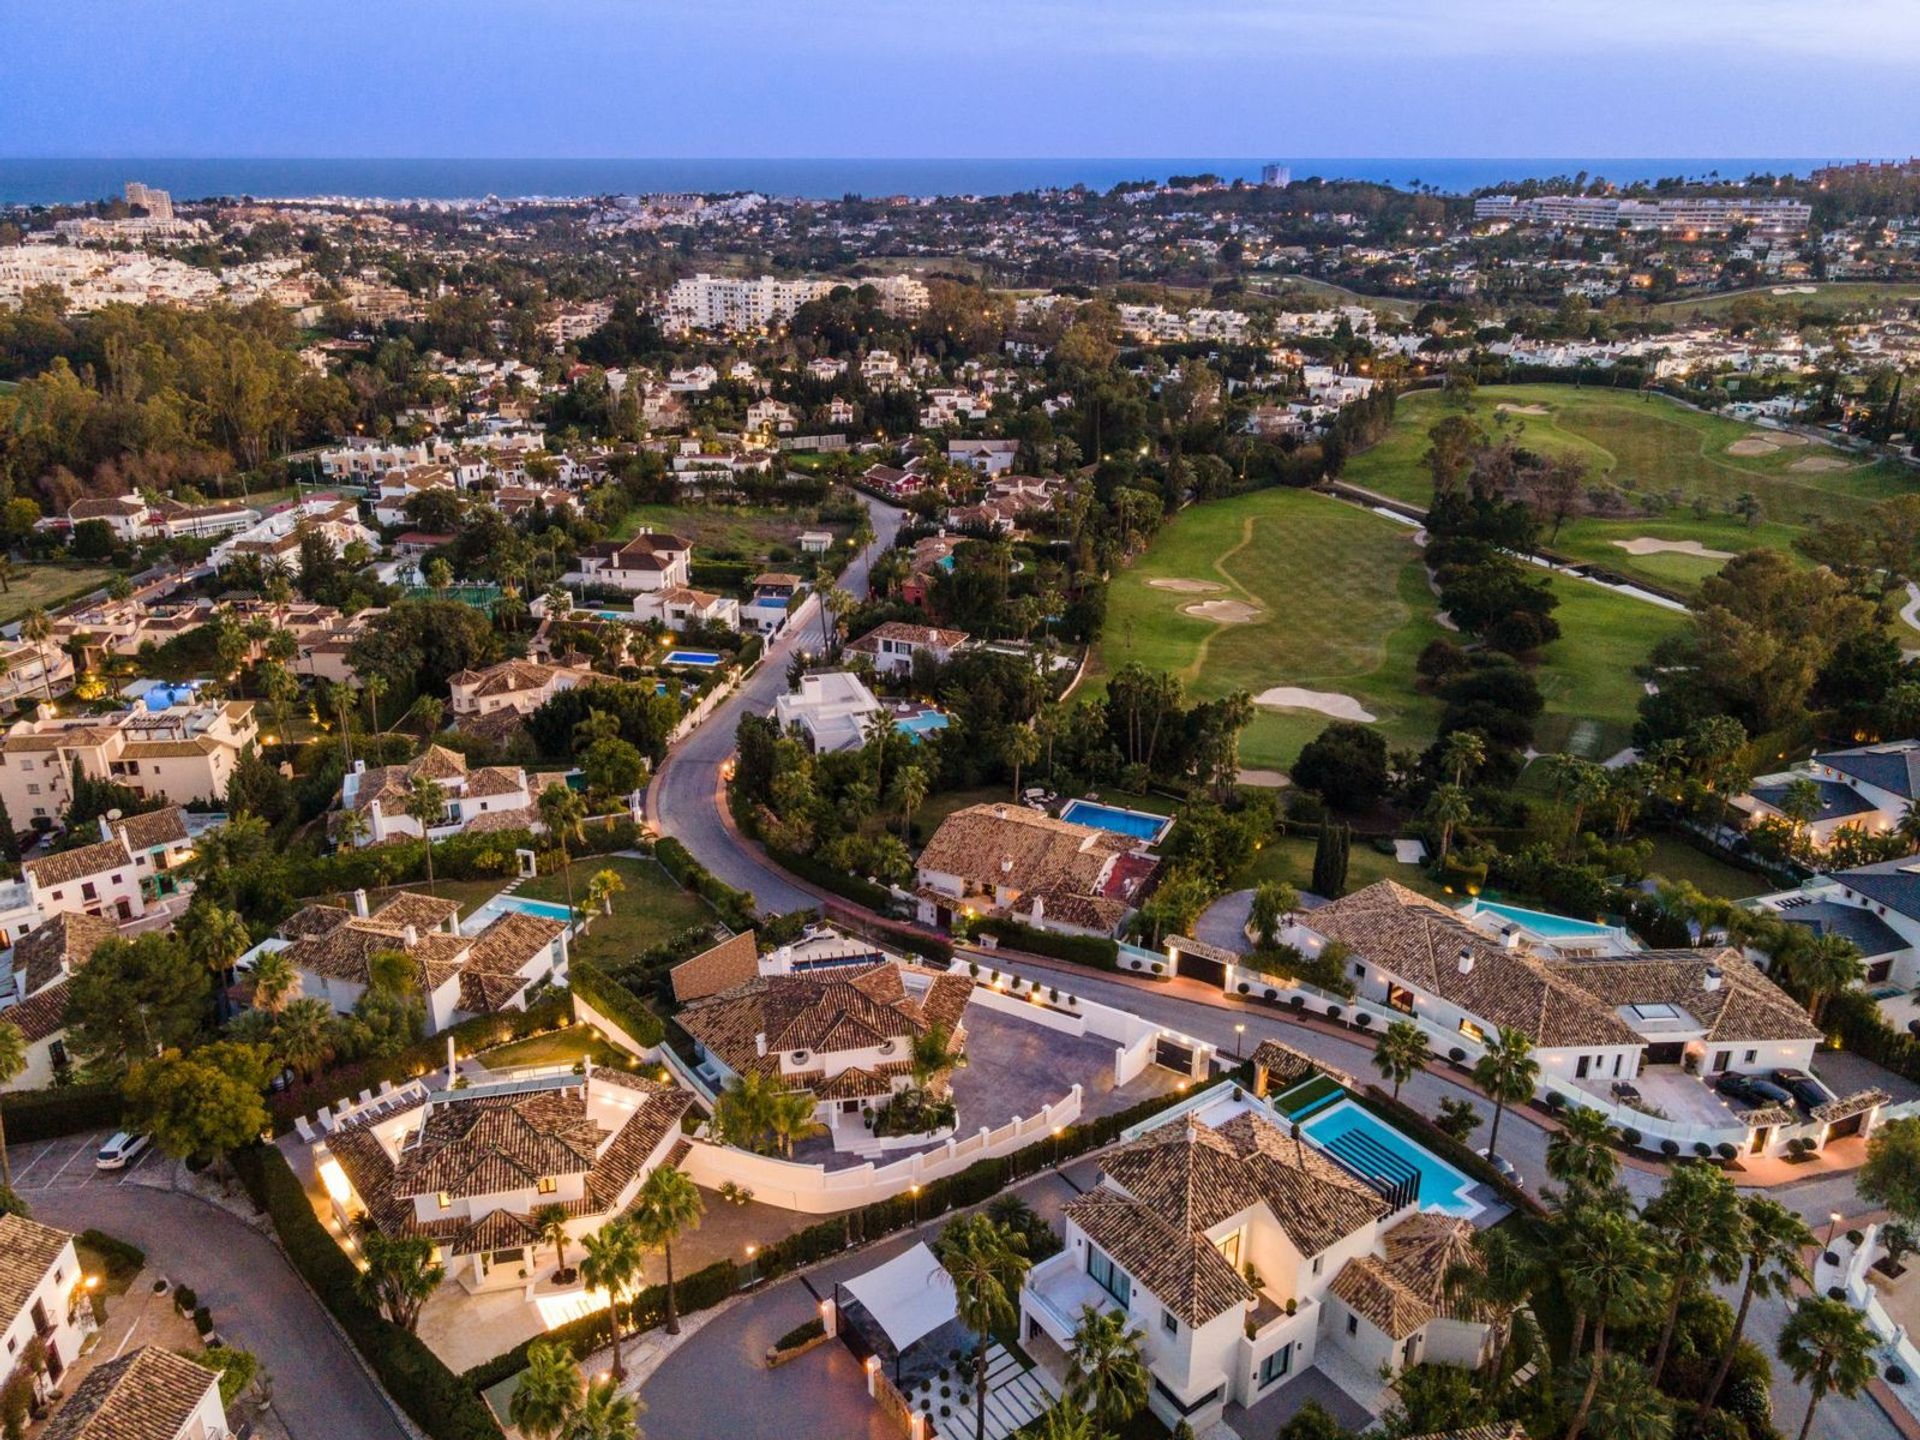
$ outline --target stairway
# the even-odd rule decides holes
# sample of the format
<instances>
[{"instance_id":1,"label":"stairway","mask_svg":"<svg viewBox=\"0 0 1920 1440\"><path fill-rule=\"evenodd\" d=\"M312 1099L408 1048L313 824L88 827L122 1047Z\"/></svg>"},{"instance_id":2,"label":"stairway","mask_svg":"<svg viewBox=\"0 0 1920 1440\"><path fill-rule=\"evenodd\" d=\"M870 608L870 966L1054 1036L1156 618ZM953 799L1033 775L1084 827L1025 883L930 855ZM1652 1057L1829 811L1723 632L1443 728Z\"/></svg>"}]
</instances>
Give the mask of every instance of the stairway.
<instances>
[{"instance_id":1,"label":"stairway","mask_svg":"<svg viewBox=\"0 0 1920 1440\"><path fill-rule=\"evenodd\" d=\"M1321 1147L1361 1177L1394 1190L1411 1183L1410 1192L1417 1203L1420 1195L1420 1171L1363 1131L1355 1130L1323 1143Z\"/></svg>"}]
</instances>

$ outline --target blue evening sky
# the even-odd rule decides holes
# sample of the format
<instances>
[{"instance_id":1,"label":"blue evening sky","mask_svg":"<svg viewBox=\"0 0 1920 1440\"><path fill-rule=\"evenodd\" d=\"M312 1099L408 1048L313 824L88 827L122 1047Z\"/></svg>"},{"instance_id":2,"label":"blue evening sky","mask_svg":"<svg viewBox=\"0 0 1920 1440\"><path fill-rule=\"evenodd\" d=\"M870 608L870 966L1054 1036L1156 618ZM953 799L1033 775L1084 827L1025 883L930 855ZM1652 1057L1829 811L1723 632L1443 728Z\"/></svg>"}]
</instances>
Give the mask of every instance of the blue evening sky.
<instances>
[{"instance_id":1,"label":"blue evening sky","mask_svg":"<svg viewBox=\"0 0 1920 1440\"><path fill-rule=\"evenodd\" d=\"M0 0L0 156L974 157L1312 154L1326 156L1879 156L1920 151L1920 5L1911 0L976 0L195 0Z\"/></svg>"}]
</instances>

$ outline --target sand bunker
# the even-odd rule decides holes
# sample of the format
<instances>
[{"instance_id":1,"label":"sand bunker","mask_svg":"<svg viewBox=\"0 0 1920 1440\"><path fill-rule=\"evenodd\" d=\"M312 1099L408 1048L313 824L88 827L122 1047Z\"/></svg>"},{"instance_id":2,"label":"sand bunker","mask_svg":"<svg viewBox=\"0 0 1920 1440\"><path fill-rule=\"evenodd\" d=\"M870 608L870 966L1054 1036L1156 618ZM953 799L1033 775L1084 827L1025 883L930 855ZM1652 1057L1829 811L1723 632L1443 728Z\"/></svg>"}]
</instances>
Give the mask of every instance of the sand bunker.
<instances>
[{"instance_id":1,"label":"sand bunker","mask_svg":"<svg viewBox=\"0 0 1920 1440\"><path fill-rule=\"evenodd\" d=\"M1218 592L1225 588L1222 584L1182 578L1156 578L1148 581L1148 585L1152 588L1184 594L1202 594Z\"/></svg>"},{"instance_id":2,"label":"sand bunker","mask_svg":"<svg viewBox=\"0 0 1920 1440\"><path fill-rule=\"evenodd\" d=\"M1536 404L1522 405L1502 402L1496 405L1497 411L1522 415L1541 416L1551 415L1551 411L1548 406Z\"/></svg>"},{"instance_id":3,"label":"sand bunker","mask_svg":"<svg viewBox=\"0 0 1920 1440\"><path fill-rule=\"evenodd\" d=\"M1187 615L1226 624L1246 623L1258 617L1261 613L1257 607L1240 600L1223 599L1200 602L1183 606L1181 611Z\"/></svg>"},{"instance_id":4,"label":"sand bunker","mask_svg":"<svg viewBox=\"0 0 1920 1440\"><path fill-rule=\"evenodd\" d=\"M1270 769L1243 768L1238 772L1237 781L1242 785L1257 788L1288 788L1291 783L1289 778L1282 772Z\"/></svg>"},{"instance_id":5,"label":"sand bunker","mask_svg":"<svg viewBox=\"0 0 1920 1440\"><path fill-rule=\"evenodd\" d=\"M1334 692L1322 692L1288 686L1268 688L1254 698L1256 704L1268 708L1316 711L1332 718L1362 722L1372 722L1377 718L1351 697Z\"/></svg>"},{"instance_id":6,"label":"sand bunker","mask_svg":"<svg viewBox=\"0 0 1920 1440\"><path fill-rule=\"evenodd\" d=\"M1846 470L1852 468L1850 461L1831 456L1815 455L1797 460L1787 467L1790 471L1820 473Z\"/></svg>"},{"instance_id":7,"label":"sand bunker","mask_svg":"<svg viewBox=\"0 0 1920 1440\"><path fill-rule=\"evenodd\" d=\"M1747 436L1733 442L1726 447L1727 454L1743 457L1755 457L1775 453L1780 447L1770 439L1757 436Z\"/></svg>"},{"instance_id":8,"label":"sand bunker","mask_svg":"<svg viewBox=\"0 0 1920 1440\"><path fill-rule=\"evenodd\" d=\"M1707 548L1696 540L1673 541L1646 537L1637 537L1630 540L1614 540L1613 544L1636 556L1664 553L1683 554L1705 559L1724 560L1735 558L1733 552Z\"/></svg>"}]
</instances>

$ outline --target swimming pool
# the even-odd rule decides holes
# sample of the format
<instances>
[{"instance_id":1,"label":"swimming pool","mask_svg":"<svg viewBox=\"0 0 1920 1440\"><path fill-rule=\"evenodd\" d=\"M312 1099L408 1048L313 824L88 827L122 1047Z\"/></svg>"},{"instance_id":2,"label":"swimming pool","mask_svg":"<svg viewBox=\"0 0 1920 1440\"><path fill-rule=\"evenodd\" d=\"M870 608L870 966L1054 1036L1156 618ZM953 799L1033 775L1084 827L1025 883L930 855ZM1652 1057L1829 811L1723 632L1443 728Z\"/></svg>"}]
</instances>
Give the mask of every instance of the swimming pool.
<instances>
[{"instance_id":1,"label":"swimming pool","mask_svg":"<svg viewBox=\"0 0 1920 1440\"><path fill-rule=\"evenodd\" d=\"M525 898L509 894L496 894L465 919L460 928L465 935L477 934L502 915L509 913L518 913L567 924L571 921L573 914L565 904Z\"/></svg>"},{"instance_id":2,"label":"swimming pool","mask_svg":"<svg viewBox=\"0 0 1920 1440\"><path fill-rule=\"evenodd\" d=\"M1168 817L1106 805L1082 799L1077 799L1068 803L1061 813L1062 820L1142 840L1149 844L1158 843L1172 827L1173 821Z\"/></svg>"},{"instance_id":3,"label":"swimming pool","mask_svg":"<svg viewBox=\"0 0 1920 1440\"><path fill-rule=\"evenodd\" d=\"M1395 1184L1417 1175L1419 1206L1466 1218L1484 1208L1468 1196L1474 1181L1348 1098L1318 1113L1301 1125L1302 1132L1312 1143L1358 1173Z\"/></svg>"},{"instance_id":4,"label":"swimming pool","mask_svg":"<svg viewBox=\"0 0 1920 1440\"><path fill-rule=\"evenodd\" d=\"M689 667L712 668L719 666L722 662L722 657L716 652L681 650L676 649L666 655L662 663Z\"/></svg>"},{"instance_id":5,"label":"swimming pool","mask_svg":"<svg viewBox=\"0 0 1920 1440\"><path fill-rule=\"evenodd\" d=\"M911 743L918 744L928 734L948 728L950 721L948 715L936 710L929 710L894 719L896 728L906 733Z\"/></svg>"},{"instance_id":6,"label":"swimming pool","mask_svg":"<svg viewBox=\"0 0 1920 1440\"><path fill-rule=\"evenodd\" d=\"M636 615L630 611L598 609L587 612L594 617L609 622L640 623Z\"/></svg>"},{"instance_id":7,"label":"swimming pool","mask_svg":"<svg viewBox=\"0 0 1920 1440\"><path fill-rule=\"evenodd\" d=\"M1469 909L1468 914L1490 914L1543 938L1604 938L1613 933L1613 927L1554 914L1481 900L1476 900Z\"/></svg>"}]
</instances>

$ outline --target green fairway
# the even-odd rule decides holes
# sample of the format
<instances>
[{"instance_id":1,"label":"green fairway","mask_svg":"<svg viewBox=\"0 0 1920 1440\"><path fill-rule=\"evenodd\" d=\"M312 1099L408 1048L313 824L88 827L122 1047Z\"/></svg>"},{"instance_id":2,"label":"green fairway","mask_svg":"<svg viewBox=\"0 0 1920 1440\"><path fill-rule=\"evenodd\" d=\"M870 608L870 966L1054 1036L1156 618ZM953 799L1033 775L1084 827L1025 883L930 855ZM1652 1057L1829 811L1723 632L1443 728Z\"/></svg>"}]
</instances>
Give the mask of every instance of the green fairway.
<instances>
[{"instance_id":1,"label":"green fairway","mask_svg":"<svg viewBox=\"0 0 1920 1440\"><path fill-rule=\"evenodd\" d=\"M1716 318L1723 315L1742 297L1829 314L1837 314L1856 309L1900 303L1920 297L1920 286L1909 282L1876 282L1842 281L1790 286L1768 286L1710 296L1663 302L1646 307L1649 315L1677 323L1696 318Z\"/></svg>"},{"instance_id":2,"label":"green fairway","mask_svg":"<svg viewBox=\"0 0 1920 1440\"><path fill-rule=\"evenodd\" d=\"M1668 551L1632 554L1623 541L1696 542L1702 549L1734 553L1761 545L1786 550L1814 520L1858 518L1873 501L1920 488L1914 477L1893 465L1860 462L1831 448L1695 411L1659 395L1554 385L1485 387L1474 395L1470 416L1493 436L1504 435L1523 450L1583 458L1592 480L1606 479L1650 513L1644 518L1575 518L1547 539L1551 548L1628 575L1689 591L1725 561ZM1421 507L1431 500L1431 477L1422 461L1430 425L1455 411L1442 391L1417 391L1401 397L1393 424L1383 442L1347 462L1343 480ZM1753 494L1761 508L1752 525L1729 510L1744 494Z\"/></svg>"},{"instance_id":3,"label":"green fairway","mask_svg":"<svg viewBox=\"0 0 1920 1440\"><path fill-rule=\"evenodd\" d=\"M1653 645L1686 627L1686 615L1571 577L1553 576L1552 583L1561 603L1555 612L1563 637L1545 649L1536 677L1547 706L1537 726L1536 747L1542 750L1567 750L1593 760L1604 760L1629 744L1637 706L1645 687L1633 668L1645 661Z\"/></svg>"}]
</instances>

